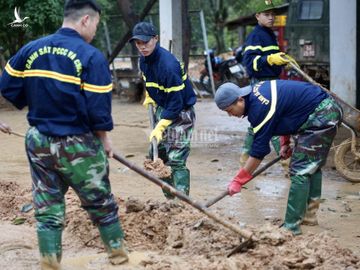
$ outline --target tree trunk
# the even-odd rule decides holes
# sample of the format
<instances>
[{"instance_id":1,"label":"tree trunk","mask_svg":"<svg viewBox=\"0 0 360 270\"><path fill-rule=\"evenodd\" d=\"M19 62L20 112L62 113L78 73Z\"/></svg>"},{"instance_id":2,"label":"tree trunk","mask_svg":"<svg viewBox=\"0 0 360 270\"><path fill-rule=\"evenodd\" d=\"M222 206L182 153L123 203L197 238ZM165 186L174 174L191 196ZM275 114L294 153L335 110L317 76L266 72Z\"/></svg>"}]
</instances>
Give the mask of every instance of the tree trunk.
<instances>
[{"instance_id":1,"label":"tree trunk","mask_svg":"<svg viewBox=\"0 0 360 270\"><path fill-rule=\"evenodd\" d=\"M225 45L224 34L224 30L222 26L221 25L217 25L216 30L216 40L217 44L218 52L219 53L226 51Z\"/></svg>"},{"instance_id":2,"label":"tree trunk","mask_svg":"<svg viewBox=\"0 0 360 270\"><path fill-rule=\"evenodd\" d=\"M227 8L223 0L211 0L213 1L209 1L212 12L213 23L211 28L213 31L216 42L217 50L217 54L218 54L225 51L224 29L224 22L226 21L228 13Z\"/></svg>"},{"instance_id":3,"label":"tree trunk","mask_svg":"<svg viewBox=\"0 0 360 270\"><path fill-rule=\"evenodd\" d=\"M132 4L133 4L131 0L117 0L120 11L121 14L128 28L132 30L132 27L140 20L139 17L134 11ZM132 56L131 61L132 65L132 69L136 72L138 71L138 59ZM131 54L133 55L137 55L138 51L134 43L132 41L131 46Z\"/></svg>"},{"instance_id":4,"label":"tree trunk","mask_svg":"<svg viewBox=\"0 0 360 270\"><path fill-rule=\"evenodd\" d=\"M191 40L191 28L188 10L189 7L188 0L182 0L182 26L184 30L183 33L184 33L182 41L183 50L183 54L182 56L184 64L186 70L188 69Z\"/></svg>"},{"instance_id":5,"label":"tree trunk","mask_svg":"<svg viewBox=\"0 0 360 270\"><path fill-rule=\"evenodd\" d=\"M113 60L114 60L116 56L121 50L125 45L127 42L131 37L131 31L132 29L129 29L123 36L119 42L116 45L113 51L109 57L108 60L110 64ZM148 0L144 8L141 12L139 16L139 20L143 20L145 17L150 11L153 6L156 2L158 0ZM122 3L122 0L118 0L120 4ZM132 28L134 26L130 27ZM128 0L123 0L126 1Z\"/></svg>"}]
</instances>

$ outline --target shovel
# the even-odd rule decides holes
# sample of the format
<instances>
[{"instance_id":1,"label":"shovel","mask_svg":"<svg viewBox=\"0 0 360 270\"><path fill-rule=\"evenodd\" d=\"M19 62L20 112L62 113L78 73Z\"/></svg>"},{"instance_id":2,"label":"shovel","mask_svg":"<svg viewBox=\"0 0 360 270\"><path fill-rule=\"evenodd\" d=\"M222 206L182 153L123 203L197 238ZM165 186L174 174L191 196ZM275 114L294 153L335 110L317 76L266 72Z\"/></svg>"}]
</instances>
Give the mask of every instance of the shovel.
<instances>
[{"instance_id":1,"label":"shovel","mask_svg":"<svg viewBox=\"0 0 360 270\"><path fill-rule=\"evenodd\" d=\"M191 198L185 194L177 190L170 185L158 178L148 172L140 167L130 162L118 154L114 152L113 158L132 170L144 177L168 192L172 194L176 197L203 213L211 219L227 228L232 231L236 233L246 239L245 243L251 243L256 240L251 231L241 228L221 218L210 212L207 208Z\"/></svg>"},{"instance_id":2,"label":"shovel","mask_svg":"<svg viewBox=\"0 0 360 270\"><path fill-rule=\"evenodd\" d=\"M266 170L274 164L281 160L282 158L283 157L279 156L274 159L266 164L261 168L255 172L250 180L252 180L253 179ZM228 195L228 190L224 191L216 197L212 199L209 200L205 205L207 208L211 206L219 201Z\"/></svg>"},{"instance_id":3,"label":"shovel","mask_svg":"<svg viewBox=\"0 0 360 270\"><path fill-rule=\"evenodd\" d=\"M153 106L152 104L148 104L148 112L150 123L151 128L154 129L155 127L155 122L154 115ZM158 157L158 150L157 139L154 137L153 136L151 143L152 143L153 157L152 157L154 162Z\"/></svg>"}]
</instances>

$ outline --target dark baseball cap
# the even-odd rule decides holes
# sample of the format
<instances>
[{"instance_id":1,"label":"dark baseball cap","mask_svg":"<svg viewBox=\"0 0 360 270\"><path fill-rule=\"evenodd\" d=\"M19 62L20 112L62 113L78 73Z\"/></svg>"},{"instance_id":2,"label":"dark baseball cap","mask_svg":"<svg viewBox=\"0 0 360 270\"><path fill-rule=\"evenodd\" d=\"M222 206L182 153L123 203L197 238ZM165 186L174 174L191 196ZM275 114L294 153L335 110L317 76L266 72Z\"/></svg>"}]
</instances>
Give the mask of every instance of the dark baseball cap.
<instances>
[{"instance_id":1,"label":"dark baseball cap","mask_svg":"<svg viewBox=\"0 0 360 270\"><path fill-rule=\"evenodd\" d=\"M249 85L241 88L240 87L233 83L228 82L223 84L217 89L217 90L215 94L215 101L219 109L224 110L228 108L231 105L240 97L246 96L247 95L251 93L252 89L253 88Z\"/></svg>"},{"instance_id":2,"label":"dark baseball cap","mask_svg":"<svg viewBox=\"0 0 360 270\"><path fill-rule=\"evenodd\" d=\"M101 14L101 9L100 5L95 1L97 0L68 0L65 2L64 11L66 11L72 9L80 9L86 6L89 6L94 10Z\"/></svg>"},{"instance_id":3,"label":"dark baseball cap","mask_svg":"<svg viewBox=\"0 0 360 270\"><path fill-rule=\"evenodd\" d=\"M135 40L140 40L146 42L147 42L153 37L157 35L157 32L153 24L146 22L138 22L134 27L132 32L132 36L129 42L131 42Z\"/></svg>"}]
</instances>

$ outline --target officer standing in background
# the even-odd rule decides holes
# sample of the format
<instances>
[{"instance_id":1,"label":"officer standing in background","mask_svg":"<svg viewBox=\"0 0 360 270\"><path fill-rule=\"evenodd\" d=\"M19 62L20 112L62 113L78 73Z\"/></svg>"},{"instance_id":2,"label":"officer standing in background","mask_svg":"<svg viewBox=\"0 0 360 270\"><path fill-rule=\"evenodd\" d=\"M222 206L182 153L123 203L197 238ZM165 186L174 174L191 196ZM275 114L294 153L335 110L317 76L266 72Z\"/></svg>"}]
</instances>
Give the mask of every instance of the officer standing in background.
<instances>
[{"instance_id":1,"label":"officer standing in background","mask_svg":"<svg viewBox=\"0 0 360 270\"><path fill-rule=\"evenodd\" d=\"M156 126L150 134L150 143L154 136L159 144L159 157L163 160L166 165L171 167L172 173L171 177L162 179L180 191L188 195L190 191L190 171L186 166L186 162L190 152L190 143L195 121L195 112L193 107L196 102L196 96L187 75L183 65L168 51L161 47L158 42L158 36L154 26L150 23L144 22L139 22L133 29L133 35L129 42L134 42L141 55L140 60L140 68L142 72L146 88L146 98L143 105L153 104L156 108L155 116ZM173 195L164 191L164 195L170 199L174 199Z\"/></svg>"},{"instance_id":2,"label":"officer standing in background","mask_svg":"<svg viewBox=\"0 0 360 270\"><path fill-rule=\"evenodd\" d=\"M112 264L120 264L128 260L127 252L123 243L124 235L119 222L118 207L111 190L109 178L109 166L107 158L112 156L112 145L107 132L113 129L111 113L112 83L108 63L101 52L89 44L95 36L100 17L101 9L95 0L69 0L65 2L63 26L56 33L31 42L24 46L8 61L0 82L1 94L20 110L28 105L29 111L27 116L30 127L26 135L26 150L31 170L33 199L37 224L37 233L42 269L59 269L62 253L62 231L65 224L65 205L64 196L70 186L80 198L81 205L88 213L92 221L98 228Z\"/></svg>"},{"instance_id":3,"label":"officer standing in background","mask_svg":"<svg viewBox=\"0 0 360 270\"><path fill-rule=\"evenodd\" d=\"M253 30L248 36L244 45L243 64L248 72L251 84L253 85L260 81L275 79L278 79L282 70L283 66L287 64L289 60L282 58L286 54L280 51L276 37L272 29L275 21L275 13L274 11L275 7L271 0L259 0L258 7L255 16L258 22L258 23ZM243 165L248 158L254 135L252 127L249 127L248 132L245 138L245 142L241 152L240 163ZM280 148L280 144L279 137L274 137L271 141L276 153L279 154Z\"/></svg>"},{"instance_id":4,"label":"officer standing in background","mask_svg":"<svg viewBox=\"0 0 360 270\"><path fill-rule=\"evenodd\" d=\"M259 7L256 11L255 16L258 22L258 23L248 36L244 45L243 64L245 65L251 80L251 84L254 84L260 81L278 79L282 70L283 66L287 64L289 60L282 57L286 53L281 52L275 34L272 29L275 21L275 7L271 0L260 0Z\"/></svg>"}]
</instances>

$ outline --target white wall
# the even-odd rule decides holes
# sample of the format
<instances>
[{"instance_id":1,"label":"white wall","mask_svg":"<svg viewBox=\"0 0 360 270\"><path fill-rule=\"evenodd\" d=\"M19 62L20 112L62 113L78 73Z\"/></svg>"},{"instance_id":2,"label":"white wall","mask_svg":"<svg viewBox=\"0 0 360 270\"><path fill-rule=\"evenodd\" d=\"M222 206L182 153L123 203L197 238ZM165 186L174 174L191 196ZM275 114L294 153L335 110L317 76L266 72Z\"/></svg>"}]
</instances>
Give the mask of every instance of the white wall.
<instances>
[{"instance_id":1,"label":"white wall","mask_svg":"<svg viewBox=\"0 0 360 270\"><path fill-rule=\"evenodd\" d=\"M160 13L160 45L166 49L169 49L169 40L172 40L172 51L176 57L180 60L182 60L182 20L181 11L182 13L181 4L181 0L160 0L159 15Z\"/></svg>"},{"instance_id":2,"label":"white wall","mask_svg":"<svg viewBox=\"0 0 360 270\"><path fill-rule=\"evenodd\" d=\"M356 0L330 0L330 78L331 90L337 94L343 100L354 106L356 102Z\"/></svg>"}]
</instances>

